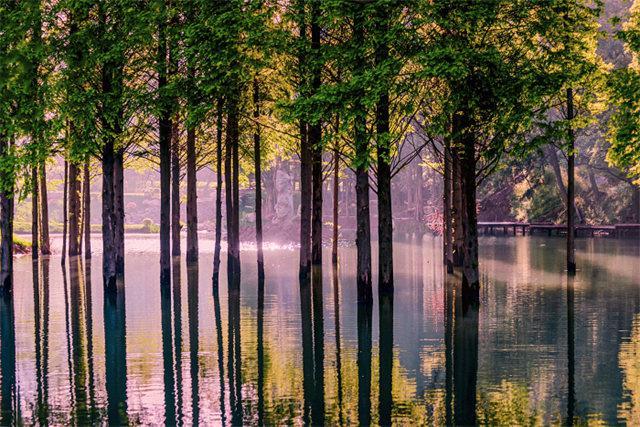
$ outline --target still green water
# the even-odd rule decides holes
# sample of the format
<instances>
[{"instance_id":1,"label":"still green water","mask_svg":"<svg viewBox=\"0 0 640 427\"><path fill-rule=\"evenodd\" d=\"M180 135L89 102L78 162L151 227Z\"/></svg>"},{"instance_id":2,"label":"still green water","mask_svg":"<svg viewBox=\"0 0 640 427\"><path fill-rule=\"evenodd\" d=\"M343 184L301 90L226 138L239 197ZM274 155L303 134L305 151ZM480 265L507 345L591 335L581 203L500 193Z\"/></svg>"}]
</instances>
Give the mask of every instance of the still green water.
<instances>
[{"instance_id":1,"label":"still green water","mask_svg":"<svg viewBox=\"0 0 640 427\"><path fill-rule=\"evenodd\" d=\"M0 299L0 333L1 369L0 424L163 424L298 424L413 423L548 424L568 421L640 424L640 244L637 240L579 239L577 258L579 271L572 281L564 273L564 241L558 238L481 238L481 302L479 308L461 306L454 279L447 279L441 264L441 240L431 237L409 238L395 243L395 298L367 310L356 303L355 248L342 248L337 272L327 262L321 274L322 287L299 287L296 249L274 246L265 251L266 273L263 298L259 298L254 250L244 249L240 293L228 292L224 258L219 292L212 291L212 253L202 253L198 268L175 264L172 283L164 292L160 289L157 240L150 237L127 237L126 292L116 297L103 294L99 253L90 264L74 259L63 275L58 256L34 266L28 256L16 260L14 301ZM212 241L202 240L200 248L213 248Z\"/></svg>"}]
</instances>

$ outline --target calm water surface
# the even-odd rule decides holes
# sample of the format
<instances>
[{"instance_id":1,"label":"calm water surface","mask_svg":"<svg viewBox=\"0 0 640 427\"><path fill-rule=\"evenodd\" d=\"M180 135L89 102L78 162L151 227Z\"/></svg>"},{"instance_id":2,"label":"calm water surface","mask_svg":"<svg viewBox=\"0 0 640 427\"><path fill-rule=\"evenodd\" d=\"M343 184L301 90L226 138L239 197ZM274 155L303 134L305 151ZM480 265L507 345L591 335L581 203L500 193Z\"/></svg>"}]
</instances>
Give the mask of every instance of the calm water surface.
<instances>
[{"instance_id":1,"label":"calm water surface","mask_svg":"<svg viewBox=\"0 0 640 427\"><path fill-rule=\"evenodd\" d=\"M212 253L202 253L198 268L174 263L173 282L164 292L160 288L157 240L150 237L128 237L125 293L116 297L103 294L99 253L89 265L74 258L64 273L57 256L34 266L28 256L16 260L14 301L0 300L1 424L115 423L178 424L403 423L561 423L569 419L640 425L640 244L635 240L587 239L578 240L578 275L569 281L564 272L564 240L526 237L481 239L482 292L480 308L462 307L454 279L446 279L441 264L441 241L432 237L406 239L395 244L395 300L376 301L371 311L356 304L355 249L343 248L337 272L328 264L313 278L323 286L300 287L297 276L298 250L273 246L265 252L266 276L263 295L259 298L255 252L244 250L240 293L228 292L224 260L219 292L212 290ZM203 240L202 248L213 248L212 242Z\"/></svg>"}]
</instances>

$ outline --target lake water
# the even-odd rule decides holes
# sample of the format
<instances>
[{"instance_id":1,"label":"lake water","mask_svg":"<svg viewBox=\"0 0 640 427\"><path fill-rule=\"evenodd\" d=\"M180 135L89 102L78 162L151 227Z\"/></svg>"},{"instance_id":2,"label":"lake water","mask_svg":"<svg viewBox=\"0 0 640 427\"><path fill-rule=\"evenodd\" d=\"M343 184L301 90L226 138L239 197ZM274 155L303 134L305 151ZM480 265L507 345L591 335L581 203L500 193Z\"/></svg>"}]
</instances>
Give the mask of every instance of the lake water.
<instances>
[{"instance_id":1,"label":"lake water","mask_svg":"<svg viewBox=\"0 0 640 427\"><path fill-rule=\"evenodd\" d=\"M219 292L212 291L212 241L201 240L203 250L198 268L176 265L171 286L161 293L156 238L128 236L125 293L116 297L103 294L99 253L89 266L76 258L63 275L58 256L34 266L28 257L16 259L14 302L0 299L1 423L51 424L70 423L218 424L383 423L430 423L548 424L568 421L640 424L640 244L635 240L579 239L577 252L578 274L569 281L564 271L564 240L548 238L481 238L481 306L462 308L454 279L447 279L441 264L441 240L429 237L400 240L395 245L395 298L369 310L356 304L355 248L341 248L339 269L335 272L328 261L321 273L322 287L300 287L297 274L298 250L273 246L265 252L266 272L263 298L259 298L254 250L248 248L242 252L241 291L228 294L224 255Z\"/></svg>"}]
</instances>

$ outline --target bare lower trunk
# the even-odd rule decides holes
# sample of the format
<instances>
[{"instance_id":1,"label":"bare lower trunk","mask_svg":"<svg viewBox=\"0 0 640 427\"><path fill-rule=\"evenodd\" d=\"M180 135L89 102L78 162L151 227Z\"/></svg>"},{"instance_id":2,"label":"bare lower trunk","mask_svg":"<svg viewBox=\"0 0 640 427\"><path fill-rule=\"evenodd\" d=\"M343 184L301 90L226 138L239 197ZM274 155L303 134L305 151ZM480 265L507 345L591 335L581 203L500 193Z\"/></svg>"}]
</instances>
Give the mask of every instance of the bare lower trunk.
<instances>
[{"instance_id":1,"label":"bare lower trunk","mask_svg":"<svg viewBox=\"0 0 640 427\"><path fill-rule=\"evenodd\" d=\"M89 160L87 160L84 165L83 178L83 214L84 236L84 243L85 249L84 253L85 259L90 259L92 255L91 240L91 200L90 179Z\"/></svg>"},{"instance_id":2,"label":"bare lower trunk","mask_svg":"<svg viewBox=\"0 0 640 427\"><path fill-rule=\"evenodd\" d=\"M63 232L62 239L63 237L61 260L61 264L63 268L66 260L67 244L67 235L68 213L67 209L68 193L68 172L69 166L67 160L64 160L64 167L63 190Z\"/></svg>"},{"instance_id":3,"label":"bare lower trunk","mask_svg":"<svg viewBox=\"0 0 640 427\"><path fill-rule=\"evenodd\" d=\"M174 120L172 129L171 154L171 226L172 256L178 256L181 254L180 229L180 175L181 170L180 161L179 130L177 120Z\"/></svg>"},{"instance_id":4,"label":"bare lower trunk","mask_svg":"<svg viewBox=\"0 0 640 427\"><path fill-rule=\"evenodd\" d=\"M311 264L316 266L322 264L322 230L323 214L322 210L323 204L323 176L322 153L322 124L318 121L310 124L308 128L308 146L311 151L312 181L311 245ZM318 54L320 47L320 26L318 22L320 13L319 6L319 2L311 2L312 7L311 14L311 46L312 56L316 59L312 64L313 72L311 84L312 88L312 94L316 94L320 87L321 83L321 68L318 62Z\"/></svg>"},{"instance_id":5,"label":"bare lower trunk","mask_svg":"<svg viewBox=\"0 0 640 427\"><path fill-rule=\"evenodd\" d=\"M239 242L239 191L238 187L239 179L238 146L239 142L238 115L237 99L229 99L229 110L227 122L227 129L225 159L225 185L227 216L227 226L228 258L227 263L228 267L229 283L234 286L239 284L240 265Z\"/></svg>"},{"instance_id":6,"label":"bare lower trunk","mask_svg":"<svg viewBox=\"0 0 640 427\"><path fill-rule=\"evenodd\" d=\"M79 170L78 166L73 162L69 162L68 167L68 216L69 230L68 241L68 250L69 256L79 255L80 251L79 236L80 238L80 193Z\"/></svg>"},{"instance_id":7,"label":"bare lower trunk","mask_svg":"<svg viewBox=\"0 0 640 427\"><path fill-rule=\"evenodd\" d=\"M116 288L116 260L114 236L114 167L115 157L113 141L108 141L104 146L102 152L102 229L103 251L103 281L105 290L114 291Z\"/></svg>"},{"instance_id":8,"label":"bare lower trunk","mask_svg":"<svg viewBox=\"0 0 640 427\"><path fill-rule=\"evenodd\" d=\"M165 102L159 115L160 184L161 201L160 214L160 276L161 286L168 288L171 278L170 274L171 268L170 243L171 238L170 233L170 223L171 161L171 132L172 128L171 119L171 111L167 102ZM158 89L163 90L167 84L167 51L168 49L165 22L162 20L158 22L158 50L157 54L158 82Z\"/></svg>"},{"instance_id":9,"label":"bare lower trunk","mask_svg":"<svg viewBox=\"0 0 640 427\"><path fill-rule=\"evenodd\" d=\"M41 234L40 249L42 255L51 255L49 232L48 196L46 170L46 163L42 162L40 166L40 184L39 188L40 192L40 207L41 205L40 214L40 230Z\"/></svg>"},{"instance_id":10,"label":"bare lower trunk","mask_svg":"<svg viewBox=\"0 0 640 427\"><path fill-rule=\"evenodd\" d=\"M333 158L334 156L333 193L333 227L332 250L332 262L337 265L338 259L339 218L339 193L340 189L339 176L339 153L337 145L334 148Z\"/></svg>"},{"instance_id":11,"label":"bare lower trunk","mask_svg":"<svg viewBox=\"0 0 640 427\"><path fill-rule=\"evenodd\" d=\"M32 184L32 244L31 251L32 255L32 259L37 259L39 255L39 211L38 170L38 166L33 166L31 174Z\"/></svg>"},{"instance_id":12,"label":"bare lower trunk","mask_svg":"<svg viewBox=\"0 0 640 427\"><path fill-rule=\"evenodd\" d=\"M443 156L444 167L443 188L443 252L444 264L446 265L447 273L452 274L453 272L452 233L452 202L451 198L452 194L452 182L450 146L450 139L446 138Z\"/></svg>"},{"instance_id":13,"label":"bare lower trunk","mask_svg":"<svg viewBox=\"0 0 640 427\"><path fill-rule=\"evenodd\" d=\"M463 220L464 209L462 185L462 171L460 161L459 150L456 148L451 150L452 160L452 198L453 203L452 210L453 231L452 255L453 265L456 267L462 267L463 263L463 258L464 236L462 224Z\"/></svg>"},{"instance_id":14,"label":"bare lower trunk","mask_svg":"<svg viewBox=\"0 0 640 427\"><path fill-rule=\"evenodd\" d=\"M124 226L124 149L118 149L115 154L114 171L114 238L115 252L116 274L119 279L124 279L125 253Z\"/></svg>"},{"instance_id":15,"label":"bare lower trunk","mask_svg":"<svg viewBox=\"0 0 640 427\"><path fill-rule=\"evenodd\" d=\"M575 250L575 176L574 178L575 170L574 137L572 124L569 125L568 146L567 179L568 179L567 192L567 270L570 275L576 273ZM573 92L570 87L567 91L567 112L568 120L573 120Z\"/></svg>"},{"instance_id":16,"label":"bare lower trunk","mask_svg":"<svg viewBox=\"0 0 640 427\"><path fill-rule=\"evenodd\" d=\"M299 276L303 279L310 276L311 260L311 249L312 189L312 157L307 130L307 124L301 121L300 126L301 152L300 159L300 216L300 261Z\"/></svg>"},{"instance_id":17,"label":"bare lower trunk","mask_svg":"<svg viewBox=\"0 0 640 427\"><path fill-rule=\"evenodd\" d=\"M13 218L14 212L13 177L11 172L2 171L2 177L1 181L3 186L0 192L0 287L2 292L7 294L12 292L13 288ZM10 141L0 141L0 158L6 157L10 149Z\"/></svg>"},{"instance_id":18,"label":"bare lower trunk","mask_svg":"<svg viewBox=\"0 0 640 427\"><path fill-rule=\"evenodd\" d=\"M222 222L222 182L223 178L222 171L222 159L223 153L222 144L223 100L219 98L217 107L216 142L216 167L217 179L216 194L215 217L215 243L213 269L213 281L214 287L217 287L219 282L219 273L221 246Z\"/></svg>"},{"instance_id":19,"label":"bare lower trunk","mask_svg":"<svg viewBox=\"0 0 640 427\"><path fill-rule=\"evenodd\" d=\"M258 277L259 283L263 283L264 279L264 266L263 243L262 206L262 185L261 162L261 142L260 127L258 123L260 115L260 95L258 82L254 78L254 117L256 121L254 137L254 152L255 186L255 204L256 226L257 259L258 271Z\"/></svg>"},{"instance_id":20,"label":"bare lower trunk","mask_svg":"<svg viewBox=\"0 0 640 427\"><path fill-rule=\"evenodd\" d=\"M197 230L198 224L197 201L196 155L196 136L195 129L189 128L187 131L187 202L186 210L187 222L187 242L186 257L187 263L195 263L198 259L198 239Z\"/></svg>"}]
</instances>

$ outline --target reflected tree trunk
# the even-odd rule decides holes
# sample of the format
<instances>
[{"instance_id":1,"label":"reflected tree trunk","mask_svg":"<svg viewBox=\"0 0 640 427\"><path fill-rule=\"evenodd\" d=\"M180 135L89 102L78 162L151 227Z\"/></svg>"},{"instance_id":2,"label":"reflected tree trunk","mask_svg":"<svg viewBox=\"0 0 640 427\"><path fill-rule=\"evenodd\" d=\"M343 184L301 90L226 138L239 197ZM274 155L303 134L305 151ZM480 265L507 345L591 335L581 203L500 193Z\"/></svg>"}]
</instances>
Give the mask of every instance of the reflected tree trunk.
<instances>
[{"instance_id":1,"label":"reflected tree trunk","mask_svg":"<svg viewBox=\"0 0 640 427\"><path fill-rule=\"evenodd\" d=\"M231 425L244 425L243 417L242 392L242 368L240 317L240 295L239 286L234 286L229 288L229 301L228 314L229 322L228 345L228 368L231 414Z\"/></svg>"},{"instance_id":2,"label":"reflected tree trunk","mask_svg":"<svg viewBox=\"0 0 640 427\"><path fill-rule=\"evenodd\" d=\"M569 276L567 280L567 360L567 390L568 394L567 399L567 416L566 425L570 426L574 425L576 396L575 389L575 337L574 298L574 282L573 277Z\"/></svg>"},{"instance_id":3,"label":"reflected tree trunk","mask_svg":"<svg viewBox=\"0 0 640 427\"><path fill-rule=\"evenodd\" d=\"M476 394L478 359L478 327L479 313L477 304L467 303L464 299L464 295L455 298L455 306L453 330L453 373L454 395L454 425L477 425L476 406Z\"/></svg>"},{"instance_id":4,"label":"reflected tree trunk","mask_svg":"<svg viewBox=\"0 0 640 427\"><path fill-rule=\"evenodd\" d=\"M257 404L258 420L258 426L262 426L265 425L265 402L264 395L265 373L264 340L264 283L259 278L257 309L257 367L258 371L257 386L257 390L258 400Z\"/></svg>"},{"instance_id":5,"label":"reflected tree trunk","mask_svg":"<svg viewBox=\"0 0 640 427\"><path fill-rule=\"evenodd\" d=\"M357 311L358 331L358 347L357 356L358 378L358 423L362 426L369 426L371 423L371 367L372 345L372 305L368 304L358 303Z\"/></svg>"},{"instance_id":6,"label":"reflected tree trunk","mask_svg":"<svg viewBox=\"0 0 640 427\"><path fill-rule=\"evenodd\" d=\"M105 360L107 405L107 418L109 425L128 425L127 408L127 390L126 337L126 321L125 298L124 292L105 292L104 301Z\"/></svg>"},{"instance_id":7,"label":"reflected tree trunk","mask_svg":"<svg viewBox=\"0 0 640 427\"><path fill-rule=\"evenodd\" d=\"M217 356L220 385L220 404L221 424L226 425L225 389L224 357L223 335L220 303L219 290L219 286L214 286L213 290L214 310L216 334L217 350L218 358Z\"/></svg>"},{"instance_id":8,"label":"reflected tree trunk","mask_svg":"<svg viewBox=\"0 0 640 427\"><path fill-rule=\"evenodd\" d=\"M176 406L174 390L175 383L174 378L173 353L171 313L171 286L161 286L161 316L162 338L163 368L164 402L164 423L170 425L176 423Z\"/></svg>"},{"instance_id":9,"label":"reflected tree trunk","mask_svg":"<svg viewBox=\"0 0 640 427\"><path fill-rule=\"evenodd\" d=\"M334 301L334 311L335 335L336 357L337 387L338 420L340 425L344 425L343 400L342 362L341 353L341 344L340 321L340 282L338 266L336 262L332 268L333 295Z\"/></svg>"},{"instance_id":10,"label":"reflected tree trunk","mask_svg":"<svg viewBox=\"0 0 640 427\"><path fill-rule=\"evenodd\" d=\"M190 366L191 388L192 424L199 425L199 406L200 402L199 387L199 362L198 358L199 354L199 292L198 286L199 282L199 268L197 263L188 265L187 270L188 313L189 329L189 344Z\"/></svg>"},{"instance_id":11,"label":"reflected tree trunk","mask_svg":"<svg viewBox=\"0 0 640 427\"><path fill-rule=\"evenodd\" d=\"M314 396L312 410L312 419L315 424L320 425L325 425L325 406L324 383L324 330L323 295L323 285L322 268L319 266L312 266L312 298L313 320L313 361L314 373L313 371Z\"/></svg>"},{"instance_id":12,"label":"reflected tree trunk","mask_svg":"<svg viewBox=\"0 0 640 427\"><path fill-rule=\"evenodd\" d=\"M380 336L379 351L379 424L388 426L392 425L392 418L393 398L392 393L393 349L393 294L381 294L379 298L379 308L380 312L379 319L379 332Z\"/></svg>"},{"instance_id":13,"label":"reflected tree trunk","mask_svg":"<svg viewBox=\"0 0 640 427\"><path fill-rule=\"evenodd\" d=\"M18 390L16 380L16 343L14 313L14 305L12 296L4 293L0 298L0 372L2 379L0 387L0 424L5 425L13 425L20 422L15 418L17 406L19 402Z\"/></svg>"},{"instance_id":14,"label":"reflected tree trunk","mask_svg":"<svg viewBox=\"0 0 640 427\"><path fill-rule=\"evenodd\" d=\"M311 283L309 279L300 278L300 303L301 321L302 343L303 373L303 394L304 400L303 405L303 421L305 425L315 425L317 424L313 418L312 410L315 396L314 375L313 338L313 326L311 296Z\"/></svg>"},{"instance_id":15,"label":"reflected tree trunk","mask_svg":"<svg viewBox=\"0 0 640 427\"><path fill-rule=\"evenodd\" d=\"M183 388L182 349L183 345L182 340L182 326L181 271L181 261L179 257L172 260L172 290L173 312L173 347L174 363L173 367L174 371L175 379L172 389L175 394L176 423L180 423L184 416L183 412L184 408L183 403Z\"/></svg>"}]
</instances>

